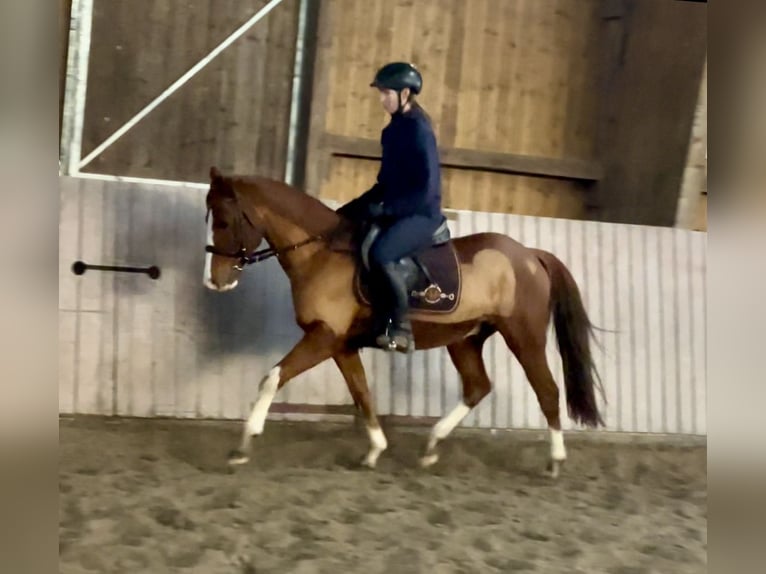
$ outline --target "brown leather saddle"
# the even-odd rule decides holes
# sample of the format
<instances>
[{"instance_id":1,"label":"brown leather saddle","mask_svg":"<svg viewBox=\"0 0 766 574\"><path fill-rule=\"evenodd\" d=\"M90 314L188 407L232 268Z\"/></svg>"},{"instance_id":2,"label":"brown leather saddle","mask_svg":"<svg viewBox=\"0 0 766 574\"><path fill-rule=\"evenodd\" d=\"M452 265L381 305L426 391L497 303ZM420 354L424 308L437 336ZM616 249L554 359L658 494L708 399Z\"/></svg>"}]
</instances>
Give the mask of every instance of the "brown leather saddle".
<instances>
[{"instance_id":1,"label":"brown leather saddle","mask_svg":"<svg viewBox=\"0 0 766 574\"><path fill-rule=\"evenodd\" d=\"M461 287L461 273L457 254L450 236L446 218L433 235L431 246L399 261L408 285L410 310L420 313L448 314L455 310L460 301ZM381 230L378 226L373 224L361 242L360 253L361 263L357 268L354 284L356 297L363 303L372 306L374 301L385 300L386 292L381 283L383 279L369 268L369 251Z\"/></svg>"}]
</instances>

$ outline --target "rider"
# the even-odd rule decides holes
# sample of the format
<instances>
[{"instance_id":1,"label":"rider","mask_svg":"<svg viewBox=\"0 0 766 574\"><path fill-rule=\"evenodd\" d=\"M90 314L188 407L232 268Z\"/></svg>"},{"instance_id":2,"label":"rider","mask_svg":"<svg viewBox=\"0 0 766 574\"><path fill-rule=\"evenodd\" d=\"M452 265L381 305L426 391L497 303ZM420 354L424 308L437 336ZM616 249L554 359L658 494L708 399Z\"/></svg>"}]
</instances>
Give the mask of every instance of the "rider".
<instances>
[{"instance_id":1,"label":"rider","mask_svg":"<svg viewBox=\"0 0 766 574\"><path fill-rule=\"evenodd\" d=\"M431 244L432 236L444 219L441 207L441 186L439 157L435 136L427 114L415 100L422 87L422 76L413 64L402 62L392 62L380 68L370 86L378 88L381 103L392 118L381 134L382 160L376 184L369 190L337 210L347 218L374 220L382 229L370 251L370 263L378 268L386 278L393 297L390 328L376 337L376 343L383 348L411 352L414 348L411 325L406 315L409 307L409 299L405 280L399 268L398 261Z\"/></svg>"}]
</instances>

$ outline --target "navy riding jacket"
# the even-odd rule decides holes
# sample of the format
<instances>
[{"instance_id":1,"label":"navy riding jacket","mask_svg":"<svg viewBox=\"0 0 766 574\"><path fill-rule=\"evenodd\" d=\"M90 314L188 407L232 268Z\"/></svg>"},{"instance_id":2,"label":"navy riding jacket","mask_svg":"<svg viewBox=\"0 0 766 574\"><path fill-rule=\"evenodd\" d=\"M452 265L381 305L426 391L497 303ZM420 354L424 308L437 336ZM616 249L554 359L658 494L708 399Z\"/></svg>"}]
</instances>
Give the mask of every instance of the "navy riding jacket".
<instances>
[{"instance_id":1,"label":"navy riding jacket","mask_svg":"<svg viewBox=\"0 0 766 574\"><path fill-rule=\"evenodd\" d=\"M414 106L410 111L393 115L391 121L383 130L381 138L382 152L382 159L376 186L369 192L370 200L383 203L384 215L397 219L413 215L420 215L436 218L441 217L441 179L438 150L434 133L428 120L420 108Z\"/></svg>"}]
</instances>

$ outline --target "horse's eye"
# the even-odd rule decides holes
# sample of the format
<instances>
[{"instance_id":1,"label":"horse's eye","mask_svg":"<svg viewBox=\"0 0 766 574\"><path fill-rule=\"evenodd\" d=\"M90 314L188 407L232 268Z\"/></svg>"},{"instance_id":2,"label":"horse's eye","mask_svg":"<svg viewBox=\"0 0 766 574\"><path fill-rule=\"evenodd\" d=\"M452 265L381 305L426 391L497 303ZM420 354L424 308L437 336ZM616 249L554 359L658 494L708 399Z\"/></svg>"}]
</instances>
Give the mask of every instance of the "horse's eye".
<instances>
[{"instance_id":1,"label":"horse's eye","mask_svg":"<svg viewBox=\"0 0 766 574\"><path fill-rule=\"evenodd\" d=\"M214 229L217 229L224 230L228 228L228 223L224 221L220 222L215 222L213 226Z\"/></svg>"}]
</instances>

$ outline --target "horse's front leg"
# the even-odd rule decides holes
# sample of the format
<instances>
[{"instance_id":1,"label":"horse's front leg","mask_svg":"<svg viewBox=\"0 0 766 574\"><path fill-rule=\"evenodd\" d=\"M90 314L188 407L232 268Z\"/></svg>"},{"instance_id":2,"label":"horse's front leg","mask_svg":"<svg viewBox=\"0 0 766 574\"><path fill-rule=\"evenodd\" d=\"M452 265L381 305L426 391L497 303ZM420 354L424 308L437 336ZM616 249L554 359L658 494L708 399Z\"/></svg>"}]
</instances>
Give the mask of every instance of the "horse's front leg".
<instances>
[{"instance_id":1,"label":"horse's front leg","mask_svg":"<svg viewBox=\"0 0 766 574\"><path fill-rule=\"evenodd\" d=\"M331 357L336 350L336 338L332 331L323 323L315 323L306 329L305 335L296 345L269 373L260 383L258 395L250 415L244 426L243 434L240 446L229 454L229 464L243 464L248 462L251 445L252 437L262 434L266 417L277 391L291 379Z\"/></svg>"}]
</instances>

